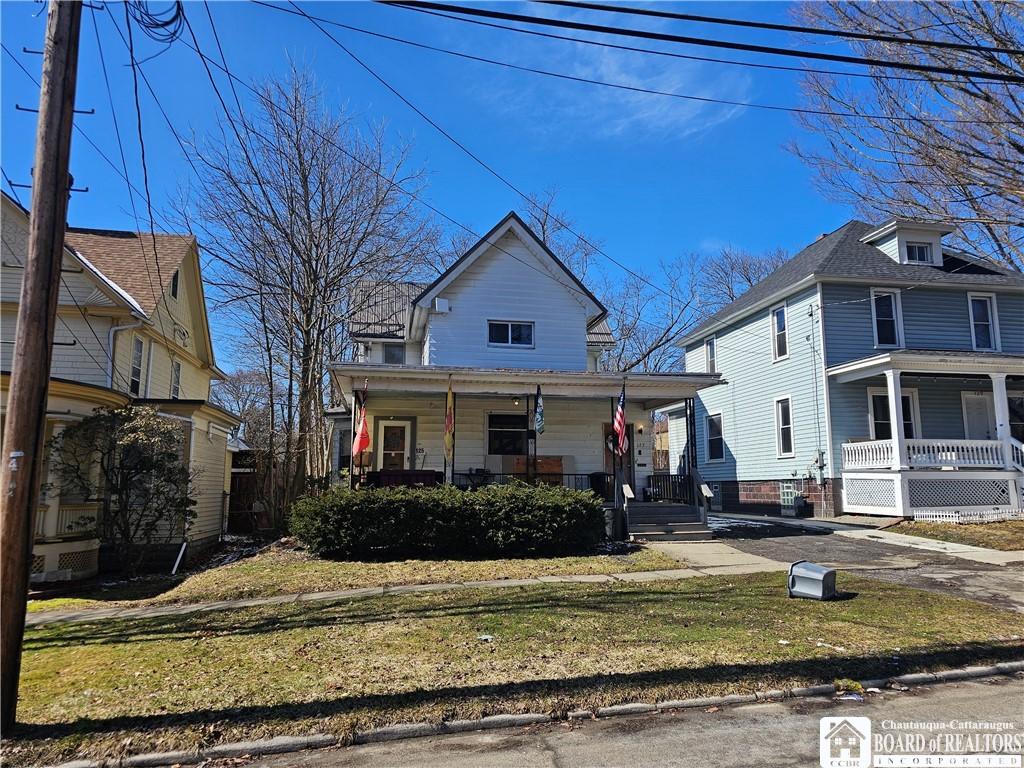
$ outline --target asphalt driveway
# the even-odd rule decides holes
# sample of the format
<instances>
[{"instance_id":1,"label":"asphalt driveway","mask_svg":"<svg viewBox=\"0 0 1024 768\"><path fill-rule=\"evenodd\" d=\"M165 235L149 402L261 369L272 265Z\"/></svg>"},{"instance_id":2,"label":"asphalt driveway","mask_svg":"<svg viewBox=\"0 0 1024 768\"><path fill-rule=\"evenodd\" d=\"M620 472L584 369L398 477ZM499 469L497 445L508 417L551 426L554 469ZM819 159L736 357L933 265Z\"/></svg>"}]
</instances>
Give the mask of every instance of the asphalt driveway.
<instances>
[{"instance_id":1,"label":"asphalt driveway","mask_svg":"<svg viewBox=\"0 0 1024 768\"><path fill-rule=\"evenodd\" d=\"M1020 564L996 565L971 561L934 552L891 544L866 538L849 538L829 530L800 528L775 522L769 519L752 521L713 517L710 522L716 539L746 553L785 562L808 560L871 577L922 589L965 597L1024 613L1024 568Z\"/></svg>"}]
</instances>

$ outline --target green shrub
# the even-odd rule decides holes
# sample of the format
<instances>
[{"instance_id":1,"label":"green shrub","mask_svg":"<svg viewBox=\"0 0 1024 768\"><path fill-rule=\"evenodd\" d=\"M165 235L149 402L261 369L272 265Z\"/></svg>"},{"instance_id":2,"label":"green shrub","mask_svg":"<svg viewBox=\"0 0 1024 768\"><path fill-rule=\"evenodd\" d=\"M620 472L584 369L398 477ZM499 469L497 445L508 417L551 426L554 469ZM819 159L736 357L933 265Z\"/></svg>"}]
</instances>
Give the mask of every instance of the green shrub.
<instances>
[{"instance_id":1,"label":"green shrub","mask_svg":"<svg viewBox=\"0 0 1024 768\"><path fill-rule=\"evenodd\" d=\"M534 486L519 483L502 486L489 486L470 492L451 487L366 489L362 490L334 489L320 496L300 499L292 508L289 521L291 532L316 554L351 559L434 558L581 554L592 551L604 538L604 513L600 499L588 491L575 491L557 486Z\"/></svg>"}]
</instances>

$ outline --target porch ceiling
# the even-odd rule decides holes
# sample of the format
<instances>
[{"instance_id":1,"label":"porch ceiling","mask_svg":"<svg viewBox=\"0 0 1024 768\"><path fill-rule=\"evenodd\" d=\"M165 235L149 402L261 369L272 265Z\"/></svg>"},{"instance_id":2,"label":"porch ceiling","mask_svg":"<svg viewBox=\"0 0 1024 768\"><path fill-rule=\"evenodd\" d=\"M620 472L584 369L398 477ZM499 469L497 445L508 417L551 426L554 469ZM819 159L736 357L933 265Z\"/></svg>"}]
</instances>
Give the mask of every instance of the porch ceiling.
<instances>
[{"instance_id":1,"label":"porch ceiling","mask_svg":"<svg viewBox=\"0 0 1024 768\"><path fill-rule=\"evenodd\" d=\"M436 366L422 367L336 363L331 366L331 373L336 386L347 402L366 382L370 392L390 392L398 394L442 394L447 392L450 380L453 392L463 395L478 395L525 396L534 394L537 386L541 385L544 397L606 398L617 397L625 378L627 399L642 402L645 408L658 408L693 396L697 390L721 382L717 374L622 373L515 369L479 369L464 367Z\"/></svg>"},{"instance_id":2,"label":"porch ceiling","mask_svg":"<svg viewBox=\"0 0 1024 768\"><path fill-rule=\"evenodd\" d=\"M975 375L1004 374L1010 376L1024 376L1024 355L1006 354L995 352L986 352L943 350L893 350L828 368L827 374L840 384L880 375L887 370L898 370L905 373L925 373Z\"/></svg>"}]
</instances>

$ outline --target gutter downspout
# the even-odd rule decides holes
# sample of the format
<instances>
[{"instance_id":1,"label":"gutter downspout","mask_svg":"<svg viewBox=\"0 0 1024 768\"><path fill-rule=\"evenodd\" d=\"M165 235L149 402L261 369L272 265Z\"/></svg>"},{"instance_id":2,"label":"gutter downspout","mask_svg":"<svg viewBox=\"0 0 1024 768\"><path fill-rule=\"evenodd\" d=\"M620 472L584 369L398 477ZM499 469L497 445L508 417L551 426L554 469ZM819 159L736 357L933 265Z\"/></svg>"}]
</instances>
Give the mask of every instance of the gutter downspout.
<instances>
[{"instance_id":1,"label":"gutter downspout","mask_svg":"<svg viewBox=\"0 0 1024 768\"><path fill-rule=\"evenodd\" d=\"M108 348L109 352L107 376L108 385L110 389L114 389L114 361L115 357L114 353L115 335L119 332L136 328L141 327L142 323L142 319L137 319L131 323L123 325L112 325L108 332Z\"/></svg>"}]
</instances>

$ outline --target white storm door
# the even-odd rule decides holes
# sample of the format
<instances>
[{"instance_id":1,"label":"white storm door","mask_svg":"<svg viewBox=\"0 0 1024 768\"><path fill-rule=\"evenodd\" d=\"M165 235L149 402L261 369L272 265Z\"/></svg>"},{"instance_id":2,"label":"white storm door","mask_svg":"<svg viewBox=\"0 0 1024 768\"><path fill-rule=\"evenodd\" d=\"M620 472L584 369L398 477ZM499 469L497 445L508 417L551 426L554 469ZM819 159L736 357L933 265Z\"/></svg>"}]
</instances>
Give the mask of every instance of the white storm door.
<instances>
[{"instance_id":1,"label":"white storm door","mask_svg":"<svg viewBox=\"0 0 1024 768\"><path fill-rule=\"evenodd\" d=\"M993 395L991 392L970 392L964 391L962 397L965 435L966 439L975 440L996 440L996 430Z\"/></svg>"}]
</instances>

